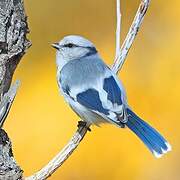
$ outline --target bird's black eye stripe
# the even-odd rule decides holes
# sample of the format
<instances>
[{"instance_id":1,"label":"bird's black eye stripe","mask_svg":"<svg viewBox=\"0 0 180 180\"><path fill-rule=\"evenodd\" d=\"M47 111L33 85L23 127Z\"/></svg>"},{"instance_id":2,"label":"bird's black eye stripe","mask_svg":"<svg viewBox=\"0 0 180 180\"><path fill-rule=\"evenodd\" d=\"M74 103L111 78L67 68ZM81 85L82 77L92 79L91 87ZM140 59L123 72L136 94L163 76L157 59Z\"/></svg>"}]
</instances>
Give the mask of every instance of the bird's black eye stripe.
<instances>
[{"instance_id":1,"label":"bird's black eye stripe","mask_svg":"<svg viewBox=\"0 0 180 180\"><path fill-rule=\"evenodd\" d=\"M63 47L74 48L72 47L77 47L86 48L90 50L91 51L87 54L93 54L97 53L97 51L95 47L85 46L81 46L71 43L67 43L69 44L64 44Z\"/></svg>"},{"instance_id":2,"label":"bird's black eye stripe","mask_svg":"<svg viewBox=\"0 0 180 180\"><path fill-rule=\"evenodd\" d=\"M77 46L76 45L72 43L67 43L69 44L65 44L64 47L72 48Z\"/></svg>"}]
</instances>

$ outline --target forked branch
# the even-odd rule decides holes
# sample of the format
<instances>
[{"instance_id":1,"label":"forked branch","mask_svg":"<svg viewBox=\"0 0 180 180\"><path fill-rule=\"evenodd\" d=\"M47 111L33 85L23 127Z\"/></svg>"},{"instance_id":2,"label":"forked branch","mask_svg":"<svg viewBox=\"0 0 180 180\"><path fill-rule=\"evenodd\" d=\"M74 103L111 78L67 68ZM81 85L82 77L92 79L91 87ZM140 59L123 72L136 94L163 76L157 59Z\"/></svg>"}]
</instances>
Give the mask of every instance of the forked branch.
<instances>
[{"instance_id":1,"label":"forked branch","mask_svg":"<svg viewBox=\"0 0 180 180\"><path fill-rule=\"evenodd\" d=\"M141 0L141 2L138 9L134 19L127 35L121 47L120 52L117 52L116 50L116 54L118 54L117 58L116 58L114 63L112 67L112 69L115 73L119 73L117 72L120 71L125 61L129 51L133 43L141 25L143 21L145 15L149 6L150 0ZM117 34L116 39L117 42L119 40L119 36ZM120 0L116 0L118 1Z\"/></svg>"},{"instance_id":2,"label":"forked branch","mask_svg":"<svg viewBox=\"0 0 180 180\"><path fill-rule=\"evenodd\" d=\"M121 49L120 48L121 19L120 4L120 0L117 0L117 19L116 40L116 55L114 63L112 67L112 69L116 74L121 69L127 56L129 50L136 36L143 19L149 5L149 0L142 0L139 7L133 22L126 37ZM26 178L26 180L43 180L47 178L55 172L65 161L73 152L78 146L86 134L88 129L88 127L79 127L78 129L66 146L43 168L32 176Z\"/></svg>"},{"instance_id":3,"label":"forked branch","mask_svg":"<svg viewBox=\"0 0 180 180\"><path fill-rule=\"evenodd\" d=\"M12 179L13 180L20 180L24 179L29 180L42 180L46 179L56 171L65 161L73 152L78 146L88 131L88 127L79 127L71 139L65 147L43 168L32 176L25 178L22 177L22 172L21 168L17 165L12 153L11 143L5 131L1 129L10 109L16 94L19 83L17 82L9 89L14 71L16 68L21 58L29 47L31 43L27 40L26 35L28 32L28 28L26 20L26 16L24 11L23 0L0 0L0 99L0 153L0 180ZM133 22L131 26L123 44L120 49L121 18L120 5L120 0L116 0L117 6L117 18L116 41L116 51L115 60L112 69L116 74L121 69L124 63L130 48L136 36L144 17L149 5L149 0L141 0L141 2Z\"/></svg>"},{"instance_id":4,"label":"forked branch","mask_svg":"<svg viewBox=\"0 0 180 180\"><path fill-rule=\"evenodd\" d=\"M120 44L121 40L121 16L122 18L121 9L121 2L120 0L116 0L116 17L117 15L116 22L117 20L116 25L116 47L115 56L114 63L116 60L116 58L117 60L121 52L120 45L121 47L121 42Z\"/></svg>"}]
</instances>

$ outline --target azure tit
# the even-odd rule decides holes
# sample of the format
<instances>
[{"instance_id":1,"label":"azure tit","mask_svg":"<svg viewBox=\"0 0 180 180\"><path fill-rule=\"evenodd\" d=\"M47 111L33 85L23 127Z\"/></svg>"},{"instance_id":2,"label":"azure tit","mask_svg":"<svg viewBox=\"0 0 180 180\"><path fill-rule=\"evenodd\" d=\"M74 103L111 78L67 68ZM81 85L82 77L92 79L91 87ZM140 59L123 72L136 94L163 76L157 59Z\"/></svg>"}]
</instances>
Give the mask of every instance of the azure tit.
<instances>
[{"instance_id":1,"label":"azure tit","mask_svg":"<svg viewBox=\"0 0 180 180\"><path fill-rule=\"evenodd\" d=\"M70 35L65 37L57 43L51 44L57 51L56 55L57 71L57 79L60 90L66 101L70 106L83 121L87 127L92 124L98 125L102 123L110 123L115 125L121 128L127 127L137 135L147 147L156 157L160 157L164 154L171 150L170 144L152 127L135 114L129 106L127 102L126 94L121 82L113 71L104 63L99 54L93 43L86 39L82 37L74 35Z\"/></svg>"}]
</instances>

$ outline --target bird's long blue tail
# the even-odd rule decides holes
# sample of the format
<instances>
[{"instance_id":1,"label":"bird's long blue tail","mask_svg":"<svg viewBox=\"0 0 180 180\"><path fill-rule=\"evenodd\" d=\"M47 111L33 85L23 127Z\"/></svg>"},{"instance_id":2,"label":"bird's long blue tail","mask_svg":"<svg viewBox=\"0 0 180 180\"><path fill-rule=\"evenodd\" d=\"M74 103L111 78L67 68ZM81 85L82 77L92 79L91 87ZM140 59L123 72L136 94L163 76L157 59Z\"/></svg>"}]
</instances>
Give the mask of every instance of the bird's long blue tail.
<instances>
[{"instance_id":1,"label":"bird's long blue tail","mask_svg":"<svg viewBox=\"0 0 180 180\"><path fill-rule=\"evenodd\" d=\"M128 120L126 124L128 128L132 130L143 142L153 154L154 156L158 158L162 156L164 154L171 150L171 147L169 143L153 128L137 116L132 110L128 109L127 110L128 116Z\"/></svg>"}]
</instances>

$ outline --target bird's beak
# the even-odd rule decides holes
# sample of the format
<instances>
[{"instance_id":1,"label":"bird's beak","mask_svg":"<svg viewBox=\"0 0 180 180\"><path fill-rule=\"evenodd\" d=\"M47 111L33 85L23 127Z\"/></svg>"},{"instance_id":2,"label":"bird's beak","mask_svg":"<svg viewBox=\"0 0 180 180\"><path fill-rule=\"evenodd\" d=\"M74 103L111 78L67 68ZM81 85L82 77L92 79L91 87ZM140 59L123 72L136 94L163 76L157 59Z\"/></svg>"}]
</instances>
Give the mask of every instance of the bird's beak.
<instances>
[{"instance_id":1,"label":"bird's beak","mask_svg":"<svg viewBox=\"0 0 180 180\"><path fill-rule=\"evenodd\" d=\"M60 49L59 43L54 43L53 42L52 47L58 50Z\"/></svg>"}]
</instances>

